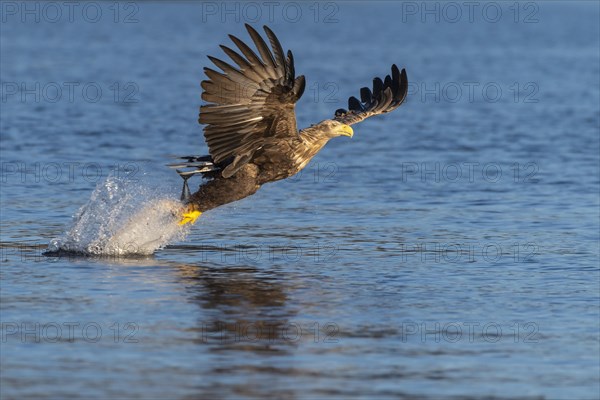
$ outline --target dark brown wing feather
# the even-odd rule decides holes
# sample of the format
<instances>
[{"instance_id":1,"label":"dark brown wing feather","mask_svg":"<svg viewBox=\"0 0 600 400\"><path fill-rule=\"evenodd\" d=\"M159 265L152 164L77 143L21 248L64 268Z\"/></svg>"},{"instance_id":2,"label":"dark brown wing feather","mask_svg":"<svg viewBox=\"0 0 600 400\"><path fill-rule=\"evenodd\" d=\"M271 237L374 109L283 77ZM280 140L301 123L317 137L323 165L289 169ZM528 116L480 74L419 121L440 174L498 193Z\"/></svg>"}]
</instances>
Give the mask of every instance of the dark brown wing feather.
<instances>
[{"instance_id":1,"label":"dark brown wing feather","mask_svg":"<svg viewBox=\"0 0 600 400\"><path fill-rule=\"evenodd\" d=\"M335 114L335 120L348 125L352 125L372 116L389 112L397 108L402 104L406 97L408 89L408 82L406 72L403 68L401 72L395 64L391 67L392 75L387 75L383 81L379 78L374 78L372 91L367 87L361 88L360 93L361 100L360 101L355 97L350 97L348 101L348 110L338 109Z\"/></svg>"},{"instance_id":2,"label":"dark brown wing feather","mask_svg":"<svg viewBox=\"0 0 600 400\"><path fill-rule=\"evenodd\" d=\"M302 95L305 87L304 76L295 77L293 57L289 50L286 58L280 43L272 31L266 25L264 29L271 45L272 51L260 35L246 23L246 27L259 55L239 39L231 35L229 36L242 54L225 46L220 46L238 67L213 57L208 57L222 72L205 67L205 72L209 79L201 83L203 90L202 99L208 103L200 107L199 123L205 124L204 135L214 162L226 166L222 174L226 178L234 174L239 168L252 159L254 152L270 141L297 136L298 132L294 110L294 105Z\"/></svg>"}]
</instances>

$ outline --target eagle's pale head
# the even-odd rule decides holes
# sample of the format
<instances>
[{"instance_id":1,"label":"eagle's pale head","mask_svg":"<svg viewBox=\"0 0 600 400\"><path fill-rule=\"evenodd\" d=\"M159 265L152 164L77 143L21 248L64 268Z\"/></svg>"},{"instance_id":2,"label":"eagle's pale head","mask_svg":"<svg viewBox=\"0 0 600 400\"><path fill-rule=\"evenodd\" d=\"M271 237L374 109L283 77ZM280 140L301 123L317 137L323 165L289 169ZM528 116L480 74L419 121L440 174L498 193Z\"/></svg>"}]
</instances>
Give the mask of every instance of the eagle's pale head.
<instances>
[{"instance_id":1,"label":"eagle's pale head","mask_svg":"<svg viewBox=\"0 0 600 400\"><path fill-rule=\"evenodd\" d=\"M349 125L339 122L335 120L325 120L316 125L319 129L321 134L323 137L332 138L340 136L344 136L353 137L353 129Z\"/></svg>"}]
</instances>

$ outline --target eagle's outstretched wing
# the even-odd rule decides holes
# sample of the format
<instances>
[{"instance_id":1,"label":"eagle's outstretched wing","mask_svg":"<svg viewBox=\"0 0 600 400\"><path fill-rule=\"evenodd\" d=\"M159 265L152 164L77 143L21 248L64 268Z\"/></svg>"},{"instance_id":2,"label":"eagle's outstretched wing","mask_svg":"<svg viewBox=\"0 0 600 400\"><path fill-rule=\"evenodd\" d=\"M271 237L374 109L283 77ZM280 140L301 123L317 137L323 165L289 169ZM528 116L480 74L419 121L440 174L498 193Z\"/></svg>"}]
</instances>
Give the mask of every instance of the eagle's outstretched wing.
<instances>
[{"instance_id":1,"label":"eagle's outstretched wing","mask_svg":"<svg viewBox=\"0 0 600 400\"><path fill-rule=\"evenodd\" d=\"M352 125L372 116L392 111L401 105L406 97L408 89L408 82L406 73L404 69L400 72L395 64L391 67L392 75L387 75L383 81L377 77L373 79L373 88L372 92L368 87L361 88L360 93L361 100L360 101L355 97L350 97L348 101L348 110L338 109L335 114L334 120L348 125Z\"/></svg>"},{"instance_id":2,"label":"eagle's outstretched wing","mask_svg":"<svg viewBox=\"0 0 600 400\"><path fill-rule=\"evenodd\" d=\"M221 60L209 56L210 60L224 72L221 73L209 68L203 69L209 79L202 81L202 99L208 103L200 107L199 123L205 124L204 135L211 155L215 163L225 166L222 175L226 178L232 176L238 169L251 160L254 152L271 140L294 136L298 134L294 106L303 93L305 86L305 76L295 77L293 54L288 50L286 58L279 40L268 27L263 26L272 48L272 52L261 36L247 23L246 28L261 57L234 35L228 35L242 54L223 45L219 46L239 66L237 68Z\"/></svg>"}]
</instances>

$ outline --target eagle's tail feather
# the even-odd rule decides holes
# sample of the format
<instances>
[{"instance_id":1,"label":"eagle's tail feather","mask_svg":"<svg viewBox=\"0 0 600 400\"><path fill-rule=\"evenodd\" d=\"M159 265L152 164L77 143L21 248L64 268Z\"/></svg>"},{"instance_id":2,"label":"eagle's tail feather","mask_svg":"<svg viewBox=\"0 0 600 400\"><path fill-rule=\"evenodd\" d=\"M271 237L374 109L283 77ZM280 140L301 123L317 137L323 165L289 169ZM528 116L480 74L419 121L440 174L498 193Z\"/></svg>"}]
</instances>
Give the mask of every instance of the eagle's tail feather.
<instances>
[{"instance_id":1,"label":"eagle's tail feather","mask_svg":"<svg viewBox=\"0 0 600 400\"><path fill-rule=\"evenodd\" d=\"M220 170L220 167L214 164L211 156L185 156L181 157L175 157L184 161L167 164L168 167L175 169L177 173L181 176L184 181L181 197L182 202L187 202L190 196L190 192L187 181L193 176L199 174L205 175Z\"/></svg>"}]
</instances>

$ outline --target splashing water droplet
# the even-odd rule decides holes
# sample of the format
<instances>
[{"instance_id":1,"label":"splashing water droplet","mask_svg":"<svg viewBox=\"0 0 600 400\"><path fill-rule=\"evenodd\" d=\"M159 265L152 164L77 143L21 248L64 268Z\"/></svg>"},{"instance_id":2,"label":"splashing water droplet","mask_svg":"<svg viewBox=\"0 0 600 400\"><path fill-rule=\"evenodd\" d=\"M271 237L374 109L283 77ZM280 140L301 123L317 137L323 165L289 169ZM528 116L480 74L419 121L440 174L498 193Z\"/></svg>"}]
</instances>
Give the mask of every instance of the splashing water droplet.
<instances>
[{"instance_id":1,"label":"splashing water droplet","mask_svg":"<svg viewBox=\"0 0 600 400\"><path fill-rule=\"evenodd\" d=\"M48 248L48 252L65 252L92 255L112 256L149 255L172 242L184 239L189 232L189 226L177 225L184 205L165 189L154 187L148 183L128 181L114 176L110 176L97 186L87 204L81 208L75 216L71 228L60 237L50 241Z\"/></svg>"}]
</instances>

